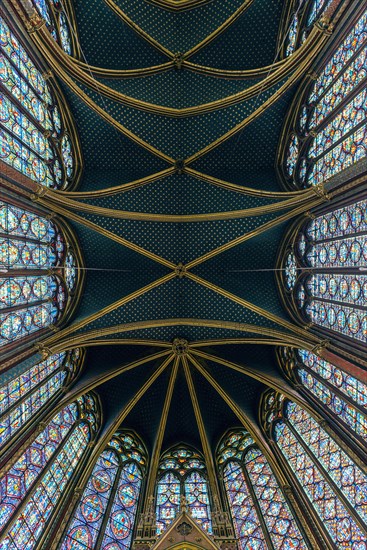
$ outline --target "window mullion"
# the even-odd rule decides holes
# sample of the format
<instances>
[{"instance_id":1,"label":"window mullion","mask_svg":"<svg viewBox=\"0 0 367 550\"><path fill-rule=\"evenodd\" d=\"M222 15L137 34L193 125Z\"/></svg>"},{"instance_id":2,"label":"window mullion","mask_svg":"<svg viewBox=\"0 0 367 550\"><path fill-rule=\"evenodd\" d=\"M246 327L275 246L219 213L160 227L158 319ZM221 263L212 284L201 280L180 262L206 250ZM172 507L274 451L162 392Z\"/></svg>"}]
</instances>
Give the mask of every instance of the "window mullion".
<instances>
[{"instance_id":1,"label":"window mullion","mask_svg":"<svg viewBox=\"0 0 367 550\"><path fill-rule=\"evenodd\" d=\"M254 490L250 479L246 467L241 463L240 467L242 470L248 490L254 505L258 519L260 523L264 536L267 545L270 550L275 550L274 546L272 541L264 518L256 495Z\"/></svg>"},{"instance_id":2,"label":"window mullion","mask_svg":"<svg viewBox=\"0 0 367 550\"><path fill-rule=\"evenodd\" d=\"M284 421L306 453L312 462L316 464L317 467L320 471L324 478L333 490L335 494L342 502L351 516L359 527L367 534L367 526L357 513L355 512L354 508L334 481L331 477L327 471L318 459L307 446L302 438L292 424L287 418L284 418Z\"/></svg>"},{"instance_id":3,"label":"window mullion","mask_svg":"<svg viewBox=\"0 0 367 550\"><path fill-rule=\"evenodd\" d=\"M36 482L31 486L25 495L20 505L14 510L13 514L3 528L2 532L0 535L0 544L8 535L10 530L27 505L30 498L39 485L41 479L45 476L52 466L58 456L69 440L72 434L77 428L77 427L83 420L77 420L69 431L65 438L56 449L53 456L51 458L44 469L40 473L38 477ZM30 447L37 438L39 434L37 434L35 438L29 445Z\"/></svg>"},{"instance_id":4,"label":"window mullion","mask_svg":"<svg viewBox=\"0 0 367 550\"><path fill-rule=\"evenodd\" d=\"M316 379L322 383L326 386L333 392L339 396L340 398L354 406L357 409L364 415L366 416L366 408L359 404L351 398L348 394L344 393L337 387L331 384L328 380L324 378L318 373L303 363L297 362L297 369L303 369L313 376ZM343 373L348 374L344 370ZM306 390L308 389L302 385Z\"/></svg>"},{"instance_id":5,"label":"window mullion","mask_svg":"<svg viewBox=\"0 0 367 550\"><path fill-rule=\"evenodd\" d=\"M109 498L107 506L105 512L103 520L99 529L99 533L93 550L99 550L103 541L107 524L110 516L111 511L115 498L119 485L120 477L122 473L123 467L120 465L116 474L112 489Z\"/></svg>"}]
</instances>

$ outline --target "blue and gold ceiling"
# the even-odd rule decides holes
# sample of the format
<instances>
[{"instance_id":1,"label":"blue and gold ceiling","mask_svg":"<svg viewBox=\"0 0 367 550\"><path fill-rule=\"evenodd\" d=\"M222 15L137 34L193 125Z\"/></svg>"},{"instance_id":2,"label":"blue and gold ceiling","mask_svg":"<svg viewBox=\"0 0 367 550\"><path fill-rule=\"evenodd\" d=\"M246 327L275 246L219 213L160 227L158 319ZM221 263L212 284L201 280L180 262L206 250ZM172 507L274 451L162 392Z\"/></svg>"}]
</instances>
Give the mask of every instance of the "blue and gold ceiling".
<instances>
[{"instance_id":1,"label":"blue and gold ceiling","mask_svg":"<svg viewBox=\"0 0 367 550\"><path fill-rule=\"evenodd\" d=\"M61 64L60 72L49 57L50 65L65 94L78 131L83 159L83 174L77 191L81 195L63 194L66 199L80 201L70 206L50 193L40 203L67 217L78 235L87 273L85 286L79 308L70 326L51 339L51 343L87 338L91 330L95 339L142 341L138 344L90 346L78 388L89 380L154 353L153 341L170 343L179 338L195 343L206 341L201 350L218 358L218 362L201 356L202 364L230 398L256 423L259 398L265 387L262 376L281 382L272 346L259 344L260 335L269 338L292 332L279 298L274 276L279 244L297 201L278 208L279 200L297 200L297 194L282 193L275 166L278 146L287 112L300 81L321 48L309 52L306 64L302 59L268 85L264 80L271 76L279 59L284 3L279 0L220 0L184 2L184 10L168 0L73 0L83 78ZM102 401L106 425L114 419L162 361L153 360L110 379L96 388ZM201 444L185 376L180 369L176 382L162 449L178 442L177 438L200 449ZM193 368L193 378L208 438L213 450L225 430L240 422L208 380ZM165 370L126 418L123 425L139 432L150 449L155 441L170 374ZM170 172L133 188L127 185L162 171ZM121 191L96 197L90 193L121 185ZM257 84L256 93L246 95L246 91ZM237 370L223 363L227 361L242 367ZM316 196L309 190L306 205ZM234 339L247 339L246 344L235 343ZM117 95L104 93L106 87ZM114 119L114 126L105 117Z\"/></svg>"}]
</instances>

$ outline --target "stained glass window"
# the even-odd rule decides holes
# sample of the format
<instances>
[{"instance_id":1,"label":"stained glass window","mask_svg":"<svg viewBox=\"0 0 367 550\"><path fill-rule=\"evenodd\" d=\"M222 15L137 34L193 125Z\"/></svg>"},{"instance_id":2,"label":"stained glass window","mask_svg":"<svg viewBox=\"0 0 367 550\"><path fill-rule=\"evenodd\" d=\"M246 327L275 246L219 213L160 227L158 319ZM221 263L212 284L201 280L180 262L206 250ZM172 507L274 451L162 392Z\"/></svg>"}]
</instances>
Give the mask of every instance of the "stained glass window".
<instances>
[{"instance_id":1,"label":"stained glass window","mask_svg":"<svg viewBox=\"0 0 367 550\"><path fill-rule=\"evenodd\" d=\"M287 254L284 267L284 278L285 286L296 302L298 310L305 319L319 326L361 342L366 342L367 334L367 276L359 269L367 267L367 223L365 217L367 201L363 200L331 211L317 217L307 224L301 231L294 249Z\"/></svg>"},{"instance_id":2,"label":"stained glass window","mask_svg":"<svg viewBox=\"0 0 367 550\"><path fill-rule=\"evenodd\" d=\"M286 178L297 186L305 187L322 183L367 156L366 95L367 55L366 41L367 33L367 11L365 11L357 21L354 26L339 44L326 64L319 72L317 79L306 92L304 101L300 108L299 119L295 127L291 129L284 164ZM321 4L330 4L330 2L315 2L310 14L315 14L321 8Z\"/></svg>"},{"instance_id":3,"label":"stained glass window","mask_svg":"<svg viewBox=\"0 0 367 550\"><path fill-rule=\"evenodd\" d=\"M53 221L37 214L14 205L0 200L0 347L57 323L69 302L76 283L76 260L70 244ZM30 270L33 274L28 276L22 273ZM21 269L22 275L18 274Z\"/></svg>"},{"instance_id":4,"label":"stained glass window","mask_svg":"<svg viewBox=\"0 0 367 550\"><path fill-rule=\"evenodd\" d=\"M169 525L180 512L182 497L184 497L186 503L190 514L208 533L212 533L212 526L208 484L206 474L205 463L201 455L195 451L186 447L177 447L167 452L162 456L159 467L156 501L157 525L157 533L161 534Z\"/></svg>"},{"instance_id":5,"label":"stained glass window","mask_svg":"<svg viewBox=\"0 0 367 550\"><path fill-rule=\"evenodd\" d=\"M357 548L367 548L367 535L363 526L367 511L366 501L367 477L340 446L330 436L306 411L296 404L285 400L283 396L278 396L271 395L272 402L265 400L265 409L270 411L267 416L268 428L273 434L276 442L287 463L293 471L307 498L320 518L323 526L327 531L336 549Z\"/></svg>"},{"instance_id":6,"label":"stained glass window","mask_svg":"<svg viewBox=\"0 0 367 550\"><path fill-rule=\"evenodd\" d=\"M0 95L0 159L29 178L47 187L59 189L67 186L72 180L74 173L74 157L73 148L51 88L45 77L28 54L24 46L10 27L4 17L0 16L0 30L1 34L0 55L2 69L0 73L0 81L3 86Z\"/></svg>"},{"instance_id":7,"label":"stained glass window","mask_svg":"<svg viewBox=\"0 0 367 550\"><path fill-rule=\"evenodd\" d=\"M66 382L71 381L76 370L80 351L76 350L70 353L63 353L52 356L26 370L18 375L14 374L7 383L0 387L0 448L30 420L36 418L36 414L43 408L45 404L49 404L51 399Z\"/></svg>"},{"instance_id":8,"label":"stained glass window","mask_svg":"<svg viewBox=\"0 0 367 550\"><path fill-rule=\"evenodd\" d=\"M286 44L285 55L288 56L292 54L306 39L315 22L319 20L331 4L331 0L313 0L309 2L304 0L295 0L286 31L287 31L285 43Z\"/></svg>"},{"instance_id":9,"label":"stained glass window","mask_svg":"<svg viewBox=\"0 0 367 550\"><path fill-rule=\"evenodd\" d=\"M67 20L66 12L64 10L64 2L56 0L51 1L49 0L31 0L33 4L46 23L46 25L55 41L57 41L66 53L72 55L71 34L69 24Z\"/></svg>"},{"instance_id":10,"label":"stained glass window","mask_svg":"<svg viewBox=\"0 0 367 550\"><path fill-rule=\"evenodd\" d=\"M367 443L367 418L366 414L367 394L367 385L358 380L341 369L337 367L313 353L306 350L301 349L296 352L284 351L285 361L287 360L287 354L292 362L295 377L305 388L311 394L319 401L322 406L326 406L332 414L340 420L343 426L349 428Z\"/></svg>"},{"instance_id":11,"label":"stained glass window","mask_svg":"<svg viewBox=\"0 0 367 550\"><path fill-rule=\"evenodd\" d=\"M1 491L0 496L1 513L0 518L0 529L4 538L0 547L15 550L33 550L36 546L45 529L50 522L55 509L68 486L72 477L83 462L83 458L88 444L94 432L96 424L96 405L93 397L88 395L67 406L52 419L43 431L39 434L5 475L0 480Z\"/></svg>"},{"instance_id":12,"label":"stained glass window","mask_svg":"<svg viewBox=\"0 0 367 550\"><path fill-rule=\"evenodd\" d=\"M146 461L146 455L142 445L136 437L131 434L121 432L115 434L97 460L83 493L60 545L60 550L68 550L73 547L82 550L92 550L97 547L103 550L129 550L131 542Z\"/></svg>"},{"instance_id":13,"label":"stained glass window","mask_svg":"<svg viewBox=\"0 0 367 550\"><path fill-rule=\"evenodd\" d=\"M219 446L217 459L221 469L232 518L241 549L246 550L250 548L262 549L266 550L268 547L267 540L271 540L271 544L278 549L296 548L303 549L307 548L290 508L266 459L260 450L256 446L254 441L247 431L239 430L233 430L228 433Z\"/></svg>"}]
</instances>

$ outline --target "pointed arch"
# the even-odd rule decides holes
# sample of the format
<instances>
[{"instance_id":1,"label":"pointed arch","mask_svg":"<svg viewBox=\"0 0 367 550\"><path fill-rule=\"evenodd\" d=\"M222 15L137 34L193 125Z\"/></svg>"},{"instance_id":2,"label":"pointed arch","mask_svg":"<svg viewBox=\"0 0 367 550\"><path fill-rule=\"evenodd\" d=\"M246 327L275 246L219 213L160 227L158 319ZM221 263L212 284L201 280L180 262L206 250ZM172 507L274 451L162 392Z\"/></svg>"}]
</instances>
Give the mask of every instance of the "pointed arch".
<instances>
[{"instance_id":1,"label":"pointed arch","mask_svg":"<svg viewBox=\"0 0 367 550\"><path fill-rule=\"evenodd\" d=\"M141 497L147 462L147 457L145 448L137 436L130 432L120 431L115 433L97 460L81 497L77 504L65 533L61 539L59 549L64 550L71 548L75 544L87 550L92 550L97 547L102 550L106 550L113 547L125 550L130 549L137 514L138 506Z\"/></svg>"},{"instance_id":2,"label":"pointed arch","mask_svg":"<svg viewBox=\"0 0 367 550\"><path fill-rule=\"evenodd\" d=\"M367 444L367 416L366 412L367 398L367 385L351 374L334 364L324 359L315 353L302 349L293 350L281 347L278 351L278 358L282 369L308 396L315 404L339 424L341 430L347 431L352 438L364 446Z\"/></svg>"},{"instance_id":3,"label":"pointed arch","mask_svg":"<svg viewBox=\"0 0 367 550\"><path fill-rule=\"evenodd\" d=\"M316 72L309 73L300 87L300 91L291 106L279 147L279 163L281 180L289 188L303 188L320 184L334 177L367 156L367 130L366 123L367 109L365 80L366 76L366 45L367 11L354 10L352 21L345 25L346 30L336 43L334 48L321 62ZM304 7L310 4L325 7L329 2L305 2ZM293 43L295 33L291 30Z\"/></svg>"},{"instance_id":4,"label":"pointed arch","mask_svg":"<svg viewBox=\"0 0 367 550\"><path fill-rule=\"evenodd\" d=\"M312 28L315 23L324 24L328 22L323 19L333 0L313 0L309 2L302 0L293 0L289 5L285 4L284 23L284 29L280 36L283 43L283 56L287 57L290 55L304 43Z\"/></svg>"},{"instance_id":5,"label":"pointed arch","mask_svg":"<svg viewBox=\"0 0 367 550\"><path fill-rule=\"evenodd\" d=\"M100 412L96 399L92 394L87 394L64 408L54 416L5 475L0 479L1 493L0 541L2 546L10 547L14 550L35 549L51 522L56 509L69 487L73 484L76 472L82 467L89 442L93 439L99 427Z\"/></svg>"},{"instance_id":6,"label":"pointed arch","mask_svg":"<svg viewBox=\"0 0 367 550\"><path fill-rule=\"evenodd\" d=\"M20 341L25 343L36 336L43 335L48 328L65 322L75 309L80 295L84 278L81 254L76 239L71 230L63 221L25 206L25 204L10 197L6 200L0 200L0 348L7 349Z\"/></svg>"},{"instance_id":7,"label":"pointed arch","mask_svg":"<svg viewBox=\"0 0 367 550\"><path fill-rule=\"evenodd\" d=\"M191 515L208 533L212 534L211 507L210 502L209 485L204 458L195 450L185 444L179 444L166 451L161 457L158 470L156 494L157 533L161 534L177 516L181 510L183 502Z\"/></svg>"},{"instance_id":8,"label":"pointed arch","mask_svg":"<svg viewBox=\"0 0 367 550\"><path fill-rule=\"evenodd\" d=\"M75 42L76 24L72 7L68 0L30 0L31 3L37 14L42 17L52 37L62 48L68 55L75 55Z\"/></svg>"},{"instance_id":9,"label":"pointed arch","mask_svg":"<svg viewBox=\"0 0 367 550\"><path fill-rule=\"evenodd\" d=\"M32 366L24 369L23 365L16 366L6 373L7 382L0 387L0 451L4 452L4 447L7 447L26 430L29 425L37 421L44 410L50 407L60 395L60 390L70 384L80 371L83 354L79 348L69 352L65 352L51 356L43 361L35 363L31 360Z\"/></svg>"},{"instance_id":10,"label":"pointed arch","mask_svg":"<svg viewBox=\"0 0 367 550\"><path fill-rule=\"evenodd\" d=\"M219 444L217 452L217 462L224 486L224 491L227 497L230 513L241 548L266 548L270 547L307 549L308 547L301 530L294 518L293 512L276 479L266 458L256 445L249 433L239 428L228 431Z\"/></svg>"},{"instance_id":11,"label":"pointed arch","mask_svg":"<svg viewBox=\"0 0 367 550\"><path fill-rule=\"evenodd\" d=\"M69 111L66 105L66 101L51 74L44 69L39 61L31 55L25 42L11 24L5 12L0 11L0 24L2 39L0 49L2 56L3 70L0 79L2 86L1 96L0 137L1 144L0 160L24 176L46 187L57 189L71 188L75 186L80 176L82 162L77 134Z\"/></svg>"},{"instance_id":12,"label":"pointed arch","mask_svg":"<svg viewBox=\"0 0 367 550\"><path fill-rule=\"evenodd\" d=\"M294 478L308 504L316 515L320 528L335 548L367 546L366 505L367 476L353 460L347 447L343 448L329 434L309 413L283 396L271 390L263 394L261 410L264 428L270 437L274 440L282 458L290 469Z\"/></svg>"},{"instance_id":13,"label":"pointed arch","mask_svg":"<svg viewBox=\"0 0 367 550\"><path fill-rule=\"evenodd\" d=\"M365 218L366 200L357 200L351 203L345 203L341 206L335 206L305 222L298 222L287 234L280 250L280 272L277 277L279 290L282 294L285 306L297 322L311 324L318 333L334 340L342 341L358 349L363 349L367 333L367 276L363 272L367 262L367 222Z\"/></svg>"}]
</instances>

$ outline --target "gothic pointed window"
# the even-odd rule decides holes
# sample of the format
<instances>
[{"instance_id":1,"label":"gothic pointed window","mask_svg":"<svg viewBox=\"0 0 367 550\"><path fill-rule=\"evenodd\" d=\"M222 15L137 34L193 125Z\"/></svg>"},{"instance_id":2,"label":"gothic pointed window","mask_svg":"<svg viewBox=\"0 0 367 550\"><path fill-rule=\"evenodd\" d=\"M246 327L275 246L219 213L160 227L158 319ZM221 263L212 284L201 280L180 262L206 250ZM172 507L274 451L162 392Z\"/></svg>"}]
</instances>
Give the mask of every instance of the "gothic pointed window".
<instances>
[{"instance_id":1,"label":"gothic pointed window","mask_svg":"<svg viewBox=\"0 0 367 550\"><path fill-rule=\"evenodd\" d=\"M178 446L164 453L160 460L156 496L157 533L161 535L180 512L183 498L191 515L209 534L212 530L209 491L204 460L199 453L185 446Z\"/></svg>"},{"instance_id":2,"label":"gothic pointed window","mask_svg":"<svg viewBox=\"0 0 367 550\"><path fill-rule=\"evenodd\" d=\"M0 518L1 548L10 548L14 550L34 550L45 536L45 532L52 522L56 508L60 503L64 494L72 484L76 474L82 468L88 444L94 436L98 426L98 408L94 397L88 394L60 410L33 440L11 467L0 479L1 492L0 501L1 512Z\"/></svg>"},{"instance_id":3,"label":"gothic pointed window","mask_svg":"<svg viewBox=\"0 0 367 550\"><path fill-rule=\"evenodd\" d=\"M342 427L353 431L363 442L367 444L367 416L366 412L367 398L367 385L330 362L323 359L316 354L301 348L296 351L284 349L281 354L281 361L290 376L298 383L302 385L307 393L313 397L320 406L329 411L332 416L340 421Z\"/></svg>"},{"instance_id":4,"label":"gothic pointed window","mask_svg":"<svg viewBox=\"0 0 367 550\"><path fill-rule=\"evenodd\" d=\"M367 531L366 527L367 513L366 503L367 485L367 476L352 459L346 446L341 447L311 415L297 404L272 391L267 393L263 398L264 408L265 428L274 440L287 464L291 469L305 497L320 519L320 524L336 549L355 548L367 548Z\"/></svg>"},{"instance_id":5,"label":"gothic pointed window","mask_svg":"<svg viewBox=\"0 0 367 550\"><path fill-rule=\"evenodd\" d=\"M0 160L34 181L49 188L58 189L70 186L76 176L77 166L80 162L77 150L71 139L72 125L70 118L57 99L50 81L28 53L26 48L0 12L0 26L1 36L0 49L2 70L0 74L2 89L0 96L1 107L0 112Z\"/></svg>"},{"instance_id":6,"label":"gothic pointed window","mask_svg":"<svg viewBox=\"0 0 367 550\"><path fill-rule=\"evenodd\" d=\"M80 501L77 505L66 532L59 546L60 550L68 550L75 547L85 550L92 550L96 548L103 550L126 550L130 549L146 465L146 453L141 443L135 435L125 432L116 432L97 460L87 483Z\"/></svg>"},{"instance_id":7,"label":"gothic pointed window","mask_svg":"<svg viewBox=\"0 0 367 550\"><path fill-rule=\"evenodd\" d=\"M0 348L17 340L27 338L59 322L65 311L75 306L74 296L77 284L77 262L76 249L71 240L71 234L63 223L63 231L54 221L34 211L30 211L9 202L0 202Z\"/></svg>"},{"instance_id":8,"label":"gothic pointed window","mask_svg":"<svg viewBox=\"0 0 367 550\"><path fill-rule=\"evenodd\" d=\"M306 549L307 547L287 501L283 494L266 458L256 445L249 433L243 430L231 430L223 439L218 448L217 459L220 471L223 476L224 485L233 522L240 546L244 550L251 548L267 549L269 543L276 548L291 548Z\"/></svg>"},{"instance_id":9,"label":"gothic pointed window","mask_svg":"<svg viewBox=\"0 0 367 550\"><path fill-rule=\"evenodd\" d=\"M367 201L362 200L329 211L316 217L299 230L296 227L294 236L296 244L285 251L284 277L280 283L281 287L286 289L286 296L289 306L296 315L333 335L346 337L357 342L365 343L367 335L367 276L362 272L367 263L367 223L365 215Z\"/></svg>"},{"instance_id":10,"label":"gothic pointed window","mask_svg":"<svg viewBox=\"0 0 367 550\"><path fill-rule=\"evenodd\" d=\"M65 9L67 6L65 1L52 0L31 0L33 5L41 16L45 21L47 27L55 41L58 42L65 52L70 55L73 53L72 49L72 41L69 21L70 17L69 13Z\"/></svg>"},{"instance_id":11,"label":"gothic pointed window","mask_svg":"<svg viewBox=\"0 0 367 550\"><path fill-rule=\"evenodd\" d=\"M296 119L292 114L295 108L292 108L286 131L288 135L283 160L283 175L289 186L306 187L323 183L347 168L355 164L367 156L367 129L366 125L367 105L366 75L367 68L366 47L367 25L367 11L363 11L353 25L315 75L315 79L308 87L301 89L302 97L296 97L297 105L301 104Z\"/></svg>"},{"instance_id":12,"label":"gothic pointed window","mask_svg":"<svg viewBox=\"0 0 367 550\"><path fill-rule=\"evenodd\" d=\"M77 349L71 352L56 354L20 372L19 367L15 367L7 373L7 382L0 387L0 449L25 427L31 420L35 421L46 404L49 405L60 393L60 389L74 379L76 373L79 369L81 351Z\"/></svg>"},{"instance_id":13,"label":"gothic pointed window","mask_svg":"<svg viewBox=\"0 0 367 550\"><path fill-rule=\"evenodd\" d=\"M286 18L287 25L285 43L285 55L288 56L292 54L297 48L303 44L315 23L320 20L330 6L332 1L333 0L314 0L310 1L302 0L295 0L291 5L291 9L288 18Z\"/></svg>"}]
</instances>

